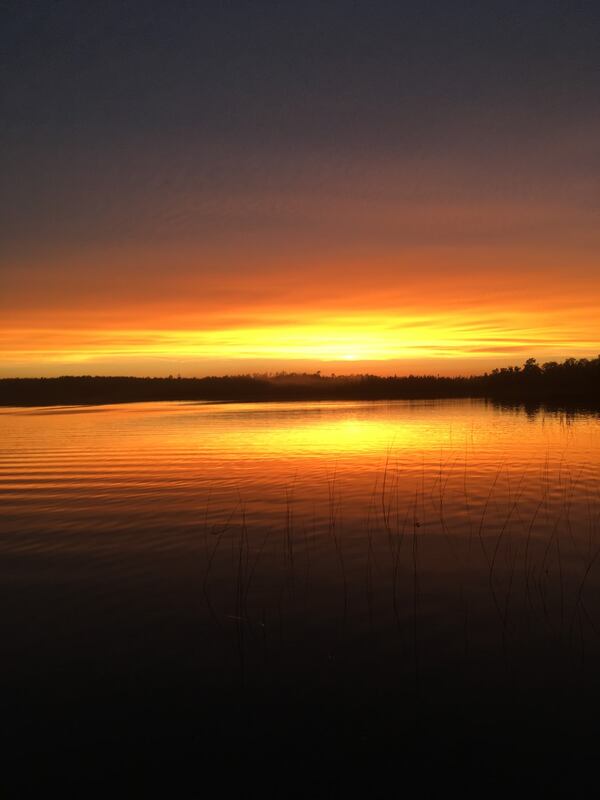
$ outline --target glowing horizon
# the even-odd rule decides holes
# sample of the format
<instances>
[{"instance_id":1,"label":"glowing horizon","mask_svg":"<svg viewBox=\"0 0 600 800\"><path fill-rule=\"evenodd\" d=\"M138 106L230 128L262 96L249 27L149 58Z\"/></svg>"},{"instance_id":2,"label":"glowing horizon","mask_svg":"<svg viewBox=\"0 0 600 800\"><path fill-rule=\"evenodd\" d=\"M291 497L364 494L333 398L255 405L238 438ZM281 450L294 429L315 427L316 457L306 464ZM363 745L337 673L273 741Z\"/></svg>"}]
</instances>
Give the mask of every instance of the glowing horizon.
<instances>
[{"instance_id":1,"label":"glowing horizon","mask_svg":"<svg viewBox=\"0 0 600 800\"><path fill-rule=\"evenodd\" d=\"M98 374L166 374L176 372L187 375L230 372L259 372L285 368L301 371L327 368L339 374L373 370L379 373L409 372L452 374L482 372L500 364L519 364L530 355L543 360L595 355L600 334L599 326L589 331L575 313L567 319L563 311L560 328L556 324L559 313L508 312L484 315L473 309L470 313L390 316L386 313L321 317L317 314L300 323L292 324L273 321L270 325L228 326L202 330L165 328L53 328L11 329L2 331L3 376L74 374L94 372Z\"/></svg>"},{"instance_id":2,"label":"glowing horizon","mask_svg":"<svg viewBox=\"0 0 600 800\"><path fill-rule=\"evenodd\" d=\"M290 274L304 276L291 287L289 274L278 275L272 263L230 275L223 269L198 271L193 254L187 254L169 270L160 268L177 250L159 250L143 261L148 266L145 280L133 254L109 254L111 269L87 268L83 286L78 273L79 260L62 260L60 268L50 264L32 285L26 268L15 272L13 293L4 297L0 332L1 376L75 374L215 374L294 369L299 371L324 369L341 373L368 371L461 374L486 371L496 366L519 363L531 356L543 360L595 356L600 348L600 278L584 253L577 270L572 266L567 289L563 270L548 257L546 269L496 269L497 254L478 254L487 268L478 270L467 262L466 253L408 254L395 279L391 256L383 254L366 264L336 257L305 270L298 262ZM512 263L533 262L536 253L511 253ZM103 253L86 255L90 266ZM241 265L248 254L238 253ZM111 280L89 280L99 275Z\"/></svg>"}]
</instances>

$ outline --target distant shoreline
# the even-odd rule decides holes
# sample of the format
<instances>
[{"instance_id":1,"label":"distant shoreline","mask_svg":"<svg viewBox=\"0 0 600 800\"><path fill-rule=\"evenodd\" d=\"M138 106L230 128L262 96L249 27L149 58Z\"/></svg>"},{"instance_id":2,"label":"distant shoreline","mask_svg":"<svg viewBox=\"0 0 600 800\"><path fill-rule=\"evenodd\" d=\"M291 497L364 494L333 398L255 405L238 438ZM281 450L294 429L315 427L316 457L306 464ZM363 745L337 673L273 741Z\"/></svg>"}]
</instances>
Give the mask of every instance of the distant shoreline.
<instances>
[{"instance_id":1,"label":"distant shoreline","mask_svg":"<svg viewBox=\"0 0 600 800\"><path fill-rule=\"evenodd\" d=\"M393 377L369 375L345 376L324 376L319 373L280 373L273 375L248 375L195 378L169 377L165 378L100 376L65 376L54 378L0 378L0 406L30 407L35 406L96 405L142 402L170 401L249 402L310 401L428 400L460 398L487 399L499 402L600 405L600 357L593 359L566 359L563 363L551 362L541 365L529 358L522 367L509 367L480 375L465 377L441 377L432 375Z\"/></svg>"}]
</instances>

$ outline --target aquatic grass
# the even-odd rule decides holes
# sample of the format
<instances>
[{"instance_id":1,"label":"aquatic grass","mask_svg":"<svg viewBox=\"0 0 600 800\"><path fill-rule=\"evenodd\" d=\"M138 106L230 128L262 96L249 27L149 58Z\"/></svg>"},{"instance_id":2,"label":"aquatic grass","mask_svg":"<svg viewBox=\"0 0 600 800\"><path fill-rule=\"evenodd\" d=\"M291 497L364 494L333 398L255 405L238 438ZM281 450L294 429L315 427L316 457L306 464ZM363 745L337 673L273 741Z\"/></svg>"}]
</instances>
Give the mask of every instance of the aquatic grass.
<instances>
[{"instance_id":1,"label":"aquatic grass","mask_svg":"<svg viewBox=\"0 0 600 800\"><path fill-rule=\"evenodd\" d=\"M334 469L333 474L327 481L328 491L328 507L329 511L328 524L328 531L329 535L333 541L339 565L342 580L343 592L343 613L342 630L345 626L348 610L348 584L344 557L340 539L338 533L338 527L339 523L338 519L339 501L336 492L337 464Z\"/></svg>"},{"instance_id":2,"label":"aquatic grass","mask_svg":"<svg viewBox=\"0 0 600 800\"><path fill-rule=\"evenodd\" d=\"M424 468L403 475L394 453L388 453L367 497L362 533L364 546L359 547L360 529L352 528L352 559L346 556L344 517L352 518L356 510L347 511L336 467L325 475L324 509L314 497L308 505L302 498L297 477L282 489L282 528L261 529L248 523L248 501L239 496L235 507L222 521L211 520L209 492L204 516L205 560L203 587L209 615L220 624L228 615L234 623L242 686L246 684L254 650L259 647L263 664L272 669L286 639L290 647L300 624L308 630L319 626L318 595L335 565L340 581L338 632L326 649L334 659L328 670L335 670L340 634L358 631L363 612L370 637L388 636L388 614L398 635L398 658L406 641L410 647L415 697L426 697L423 668L429 661L437 633L424 612L442 589L449 602L455 596L456 612L440 608L436 613L447 630L456 629L464 663L474 664L483 641L490 639L495 627L507 677L511 681L521 655L536 641L563 645L581 661L587 651L590 635L600 643L596 603L587 603L586 591L600 557L598 485L582 471L572 473L563 455L556 466L546 457L537 474L528 462L514 480L507 477L508 467L504 460L485 477L476 500L472 494L467 452L439 459L435 473ZM211 594L210 585L216 562L220 583L228 570L223 555L230 549L234 558L232 573L233 615ZM440 559L444 587L432 584L435 559ZM490 612L480 579L486 575ZM481 543L477 553L471 546L475 538ZM272 637L274 623L279 626L279 637ZM272 584L278 577L279 596ZM272 561L276 549L282 561ZM311 576L311 563L318 571Z\"/></svg>"}]
</instances>

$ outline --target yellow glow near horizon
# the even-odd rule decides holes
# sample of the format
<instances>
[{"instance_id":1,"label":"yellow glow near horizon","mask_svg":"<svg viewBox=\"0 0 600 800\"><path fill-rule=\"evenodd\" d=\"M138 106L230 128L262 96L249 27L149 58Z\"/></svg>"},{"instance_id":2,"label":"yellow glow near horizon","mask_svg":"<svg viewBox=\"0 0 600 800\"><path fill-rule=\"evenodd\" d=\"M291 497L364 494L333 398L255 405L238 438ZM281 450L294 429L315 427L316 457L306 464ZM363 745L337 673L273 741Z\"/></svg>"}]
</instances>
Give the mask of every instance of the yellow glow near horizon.
<instances>
[{"instance_id":1,"label":"yellow glow near horizon","mask_svg":"<svg viewBox=\"0 0 600 800\"><path fill-rule=\"evenodd\" d=\"M580 323L575 316L562 315L561 326L557 326L556 314L514 312L480 313L473 310L459 314L414 315L364 314L308 318L305 323L278 323L238 327L216 326L203 330L138 328L132 329L93 328L9 330L2 332L0 341L5 374L11 374L11 366L26 363L45 365L91 367L98 362L110 362L117 371L120 364L135 373L135 365L144 361L146 375L150 364L155 363L158 373L166 361L179 360L191 368L198 364L206 370L224 363L239 363L239 371L247 370L249 366L303 362L305 366L331 363L358 367L362 364L379 364L384 372L386 362L417 362L416 370L426 371L428 359L445 359L481 363L482 359L502 358L509 363L519 363L521 356L594 355L600 339L600 324L593 329Z\"/></svg>"}]
</instances>

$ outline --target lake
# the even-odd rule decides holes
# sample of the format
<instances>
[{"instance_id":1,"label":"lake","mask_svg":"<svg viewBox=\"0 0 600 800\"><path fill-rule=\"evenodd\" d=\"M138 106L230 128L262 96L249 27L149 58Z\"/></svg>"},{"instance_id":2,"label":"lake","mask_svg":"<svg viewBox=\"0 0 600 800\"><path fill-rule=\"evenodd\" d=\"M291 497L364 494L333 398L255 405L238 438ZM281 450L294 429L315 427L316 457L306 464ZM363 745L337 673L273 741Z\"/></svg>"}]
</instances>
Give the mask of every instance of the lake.
<instances>
[{"instance_id":1,"label":"lake","mask_svg":"<svg viewBox=\"0 0 600 800\"><path fill-rule=\"evenodd\" d=\"M144 771L155 753L175 770L202 759L226 761L233 750L253 763L268 751L281 765L322 758L346 762L357 753L389 763L400 756L453 763L468 750L489 770L508 769L493 754L511 740L511 763L531 767L533 750L582 755L598 733L600 645L600 418L598 413L501 406L480 400L224 404L166 403L0 410L0 467L3 675L6 764L24 776L30 763L66 783L85 769L98 770L99 754L108 754L101 771L112 775L124 758ZM552 770L545 776L553 786L559 778Z\"/></svg>"}]
</instances>

